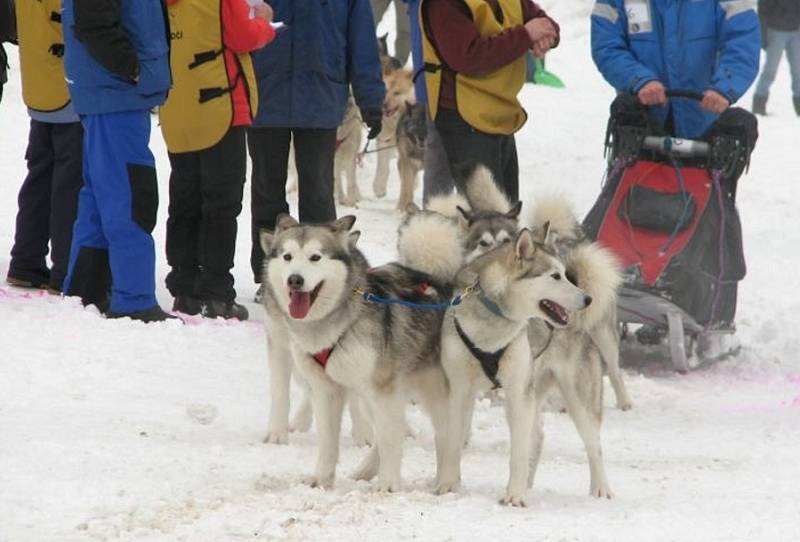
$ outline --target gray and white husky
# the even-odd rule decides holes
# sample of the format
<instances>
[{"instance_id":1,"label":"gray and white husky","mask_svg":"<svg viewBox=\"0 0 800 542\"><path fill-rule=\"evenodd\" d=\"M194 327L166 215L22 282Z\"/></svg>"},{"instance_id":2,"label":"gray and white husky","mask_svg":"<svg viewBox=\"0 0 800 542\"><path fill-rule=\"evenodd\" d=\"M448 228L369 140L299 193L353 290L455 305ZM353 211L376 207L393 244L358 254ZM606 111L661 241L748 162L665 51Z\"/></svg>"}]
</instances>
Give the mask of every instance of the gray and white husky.
<instances>
[{"instance_id":1,"label":"gray and white husky","mask_svg":"<svg viewBox=\"0 0 800 542\"><path fill-rule=\"evenodd\" d=\"M356 246L360 232L350 232L356 218L348 216L326 225L301 225L284 214L279 218L275 233L262 232L261 240L266 256L264 271L266 322L273 393L287 393L291 361L310 388L312 405L320 439L316 472L306 481L313 486L330 487L334 481L343 408L347 390L359 397L374 430L374 445L354 476L358 479L370 479L378 475L378 490L393 491L399 490L402 449L405 436L405 407L410 399L416 399L432 414L438 450L442 447L446 409L447 383L439 361L439 350L442 313L435 311L416 311L401 305L367 302L359 292L368 292L380 298L414 302L437 303L450 299L450 289L425 273L397 264L370 269L366 259Z\"/></svg>"},{"instance_id":2,"label":"gray and white husky","mask_svg":"<svg viewBox=\"0 0 800 542\"><path fill-rule=\"evenodd\" d=\"M615 393L618 408L624 411L632 408L632 402L627 391L619 364L619 332L617 328L617 292L621 282L619 265L610 252L587 238L568 201L564 197L554 195L547 197L538 197L526 225L534 231L540 230L547 222L552 243L567 269L567 277L586 291L594 301L590 307L580 313L569 327L588 332L600 351ZM488 169L480 165L468 181L466 198L441 198L432 204L435 211L450 217L458 212L461 217L464 256L466 263L513 239L519 229L520 203L512 205L497 187Z\"/></svg>"},{"instance_id":3,"label":"gray and white husky","mask_svg":"<svg viewBox=\"0 0 800 542\"><path fill-rule=\"evenodd\" d=\"M550 340L530 342L528 327L542 325L553 332L568 325L572 314L589 306L592 300L585 292L566 279L564 265L547 239L548 233L546 227L537 235L526 229L516 234L512 240L479 257L459 271L455 283L456 287L473 286L476 293L448 311L442 327L441 361L449 383L446 447L441 460L442 470L437 479L437 493L455 491L460 483L461 452L472 406L479 392L502 387L505 393L505 403L511 443L510 477L503 502L515 506L524 505L524 494L532 478L532 451L532 435L539 399L535 358L541 358L540 352L532 353L533 349L548 350ZM591 386L590 382L580 382L584 386Z\"/></svg>"}]
</instances>

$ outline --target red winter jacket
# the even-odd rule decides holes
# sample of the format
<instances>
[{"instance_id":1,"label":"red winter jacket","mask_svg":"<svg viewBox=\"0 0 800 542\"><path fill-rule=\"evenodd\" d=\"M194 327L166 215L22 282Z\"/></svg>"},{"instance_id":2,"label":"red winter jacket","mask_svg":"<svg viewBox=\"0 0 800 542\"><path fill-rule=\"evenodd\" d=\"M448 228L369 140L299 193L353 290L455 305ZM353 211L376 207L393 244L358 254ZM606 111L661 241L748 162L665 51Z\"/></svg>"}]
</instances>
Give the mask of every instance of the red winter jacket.
<instances>
[{"instance_id":1,"label":"red winter jacket","mask_svg":"<svg viewBox=\"0 0 800 542\"><path fill-rule=\"evenodd\" d=\"M264 20L260 18L250 19L250 7L245 0L222 0L222 9L223 41L225 48L225 58L228 74L229 83L235 87L232 93L234 112L233 126L249 126L252 122L252 117L250 113L248 92L257 92L257 88L247 89L244 77L241 73L236 55L252 52L263 47L275 38L275 33L271 26ZM179 0L167 0L168 5L176 4Z\"/></svg>"}]
</instances>

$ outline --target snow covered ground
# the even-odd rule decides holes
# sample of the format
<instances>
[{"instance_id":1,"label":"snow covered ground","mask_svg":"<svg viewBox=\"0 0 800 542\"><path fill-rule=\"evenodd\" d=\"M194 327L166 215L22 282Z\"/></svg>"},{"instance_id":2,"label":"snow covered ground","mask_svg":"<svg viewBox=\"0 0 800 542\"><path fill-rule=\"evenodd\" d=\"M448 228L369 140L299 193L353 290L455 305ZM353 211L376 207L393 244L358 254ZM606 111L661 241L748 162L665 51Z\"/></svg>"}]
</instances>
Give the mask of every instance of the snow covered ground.
<instances>
[{"instance_id":1,"label":"snow covered ground","mask_svg":"<svg viewBox=\"0 0 800 542\"><path fill-rule=\"evenodd\" d=\"M782 69L770 100L771 117L761 120L761 139L739 194L749 271L740 289L739 332L745 348L737 358L683 377L654 362L638 363L625 370L635 409L625 414L613 408L613 395L608 387L603 437L605 459L615 499L601 502L588 497L588 468L580 442L566 414L546 414L546 451L526 510L499 506L508 471L508 439L502 409L482 402L477 409L473 437L464 457L464 490L439 498L429 492L434 468L432 433L422 413L412 409L409 420L419 435L407 440L403 474L406 491L392 495L375 494L368 483L356 483L347 477L364 453L345 435L338 484L331 492L304 487L299 480L314 467L317 434L292 435L290 446L264 445L269 382L261 309L251 303L252 322L241 324L202 321L146 326L128 321L108 321L72 301L0 287L0 541L143 540L217 541L255 539L322 540L525 540L582 541L791 540L800 534L800 283L796 202L800 200L799 119L792 113L786 69ZM522 97L532 116L518 138L524 193L530 202L535 194L560 189L585 213L599 192L603 167L602 146L607 106L614 94L596 72L589 58L587 4L561 2L552 7L563 23L562 45L548 57L548 66L568 83L565 91L527 86ZM23 158L27 135L27 116L18 99L19 83L14 73L0 111L0 274L6 272L13 235L17 191L25 172ZM386 201L365 201L356 212L365 251L375 264L392 259L397 216L393 211L396 186ZM241 300L248 301L255 291L249 272L249 213L243 212L235 273ZM168 161L157 130L153 142L165 201ZM166 204L162 203L156 245L163 248ZM373 163L361 170L362 190L369 193ZM157 276L162 280L167 270L163 254L159 253ZM172 302L162 285L158 294L165 308Z\"/></svg>"}]
</instances>

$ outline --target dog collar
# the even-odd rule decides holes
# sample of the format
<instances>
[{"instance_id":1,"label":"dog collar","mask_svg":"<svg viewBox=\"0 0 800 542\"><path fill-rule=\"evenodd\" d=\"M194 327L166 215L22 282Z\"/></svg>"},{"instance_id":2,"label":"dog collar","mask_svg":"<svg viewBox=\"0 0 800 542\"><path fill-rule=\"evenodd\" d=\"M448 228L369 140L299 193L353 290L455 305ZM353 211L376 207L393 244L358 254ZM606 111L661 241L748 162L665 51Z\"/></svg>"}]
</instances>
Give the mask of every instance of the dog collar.
<instances>
[{"instance_id":1,"label":"dog collar","mask_svg":"<svg viewBox=\"0 0 800 542\"><path fill-rule=\"evenodd\" d=\"M485 308L490 311L494 315L504 319L507 319L497 303L491 300L481 291L479 292L478 298Z\"/></svg>"},{"instance_id":2,"label":"dog collar","mask_svg":"<svg viewBox=\"0 0 800 542\"><path fill-rule=\"evenodd\" d=\"M487 352L477 347L466 334L455 317L454 320L455 328L462 341L474 358L478 360L484 373L493 385L493 389L502 388L501 384L497 379L497 375L499 368L499 362L509 345L507 345L495 352Z\"/></svg>"}]
</instances>

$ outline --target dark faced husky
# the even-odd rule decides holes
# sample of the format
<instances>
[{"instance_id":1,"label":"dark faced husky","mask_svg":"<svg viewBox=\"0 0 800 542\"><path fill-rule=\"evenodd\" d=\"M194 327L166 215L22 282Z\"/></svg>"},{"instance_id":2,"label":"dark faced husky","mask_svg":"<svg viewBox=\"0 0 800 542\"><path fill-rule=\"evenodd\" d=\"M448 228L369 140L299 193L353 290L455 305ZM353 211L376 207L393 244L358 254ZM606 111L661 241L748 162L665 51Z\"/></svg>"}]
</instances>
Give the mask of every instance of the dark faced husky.
<instances>
[{"instance_id":1,"label":"dark faced husky","mask_svg":"<svg viewBox=\"0 0 800 542\"><path fill-rule=\"evenodd\" d=\"M340 428L346 389L358 395L373 428L375 444L356 474L357 479L370 479L377 475L379 491L399 490L402 447L406 431L404 411L410 397L418 400L433 415L438 451L443 441L446 406L447 385L439 360L439 352L442 312L413 310L400 305L365 301L362 292L367 292L383 300L438 303L450 299L450 287L438 283L435 278L397 263L370 270L366 259L356 246L359 233L350 231L356 218L348 216L326 225L301 225L287 215L279 218L275 233L262 232L261 241L266 255L264 277L270 367L274 393L288 393L289 359L310 387L312 406L319 433L319 453L315 474L307 480L313 486L329 487L333 484L339 449Z\"/></svg>"},{"instance_id":2,"label":"dark faced husky","mask_svg":"<svg viewBox=\"0 0 800 542\"><path fill-rule=\"evenodd\" d=\"M407 102L398 122L396 136L398 157L397 164L401 185L397 206L398 210L404 210L413 200L419 172L423 169L424 163L425 142L427 135L426 107L422 104Z\"/></svg>"}]
</instances>

